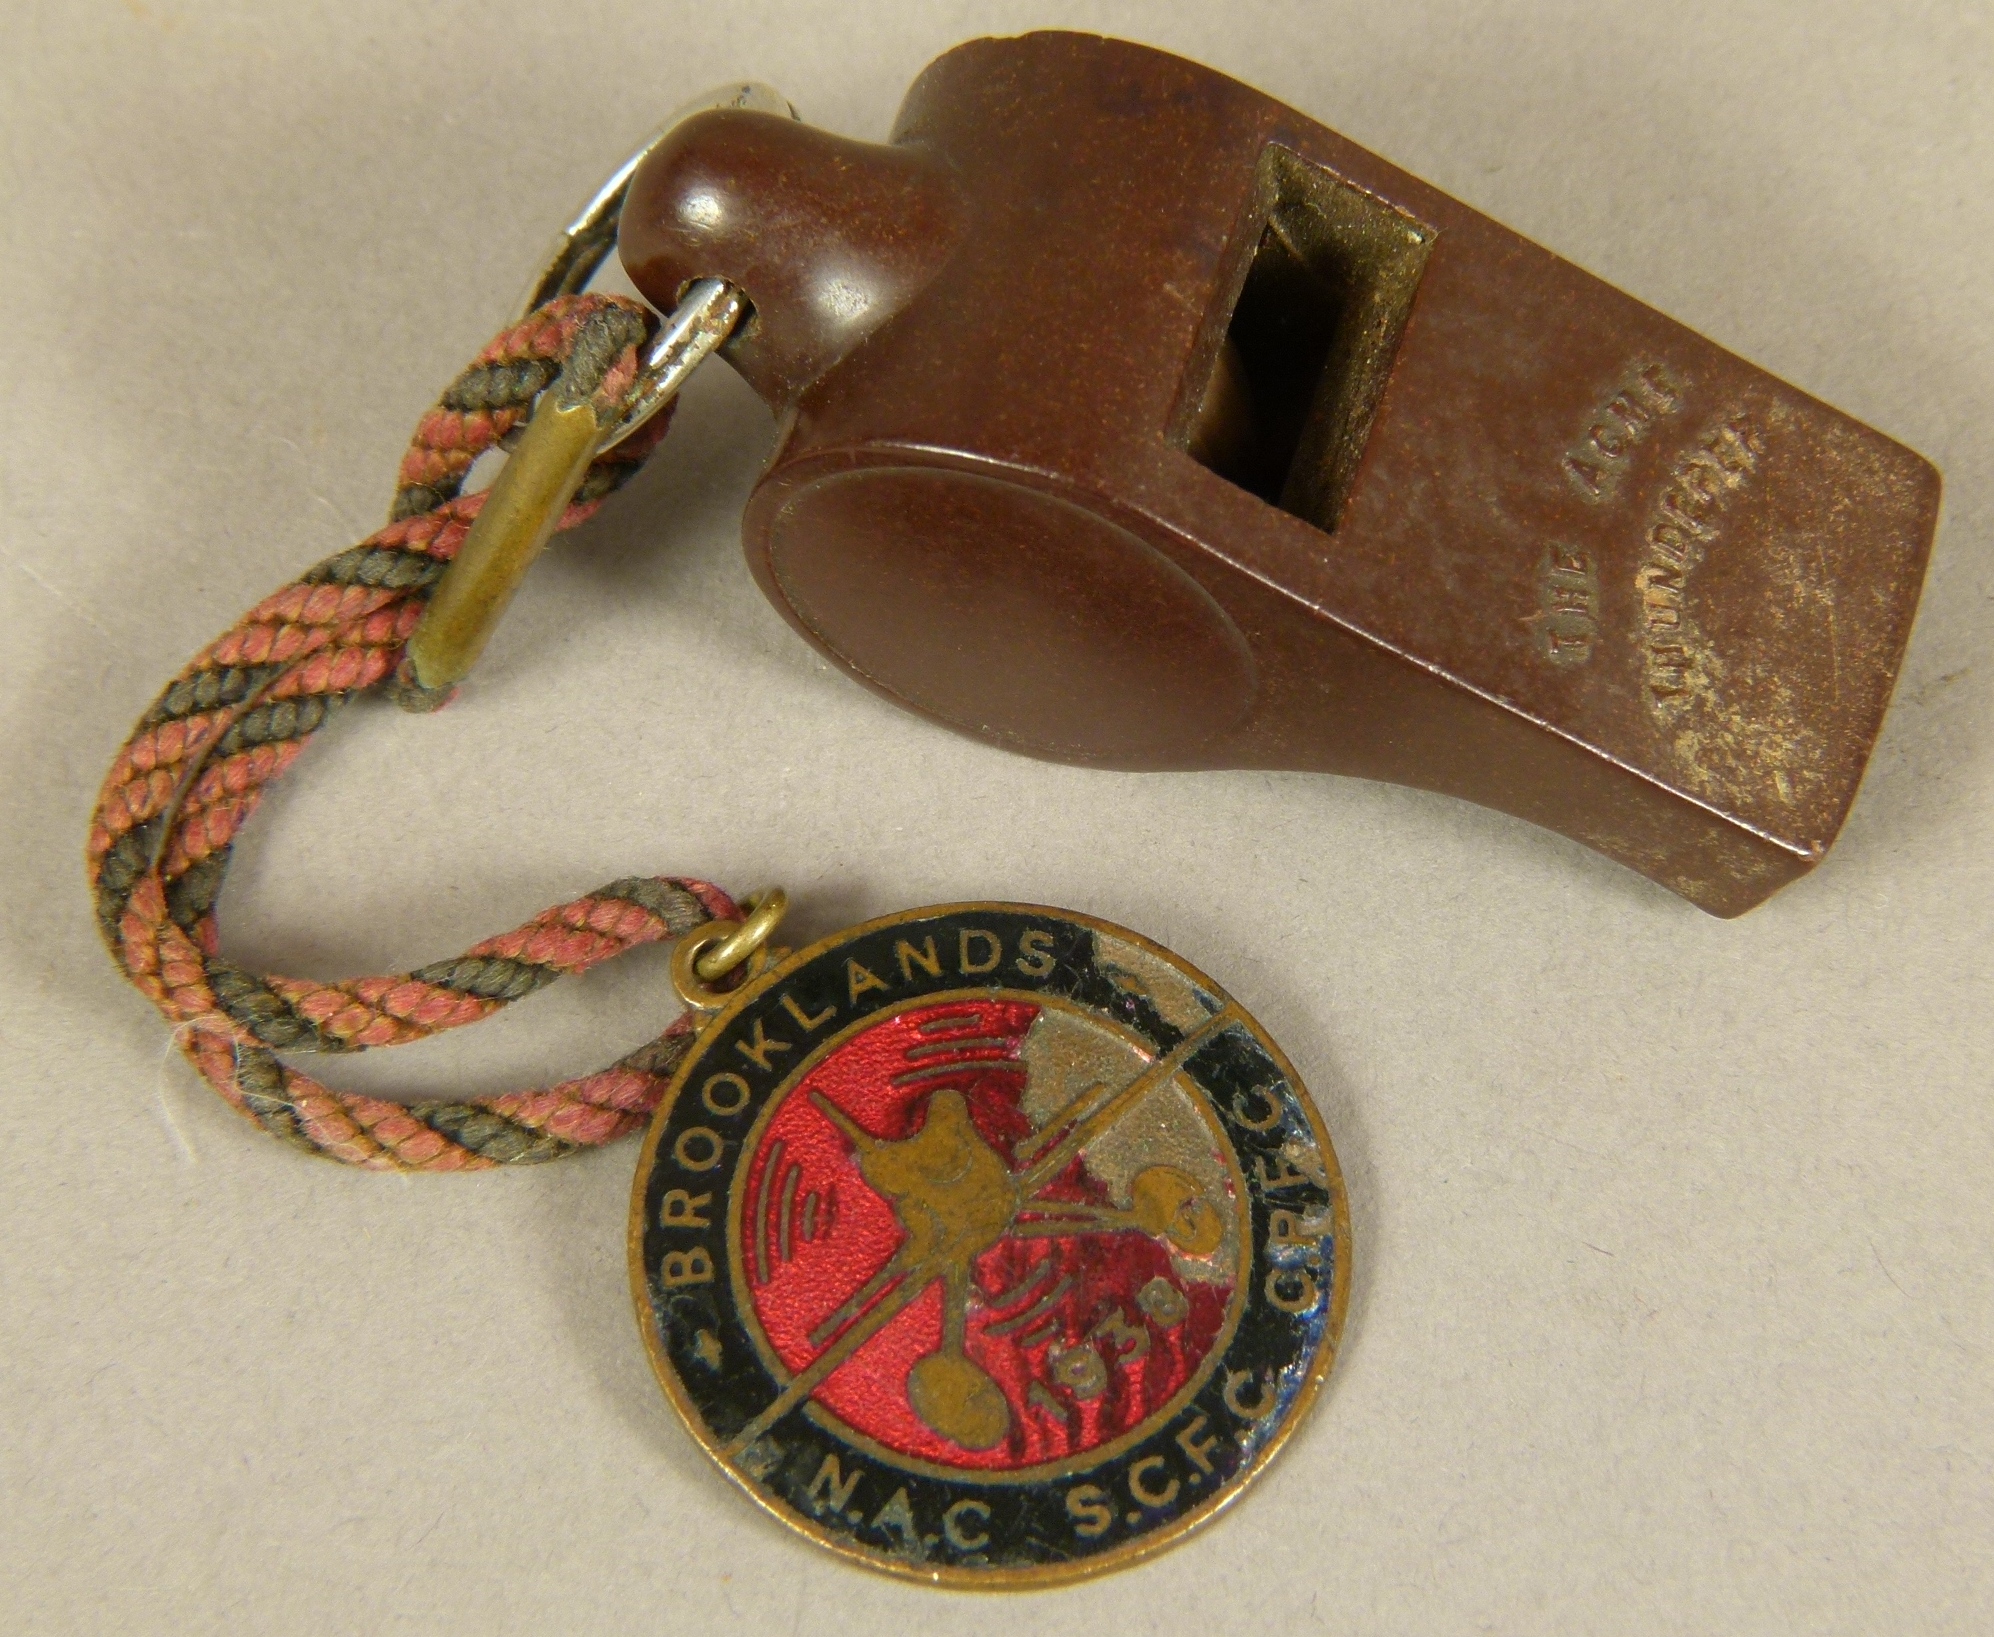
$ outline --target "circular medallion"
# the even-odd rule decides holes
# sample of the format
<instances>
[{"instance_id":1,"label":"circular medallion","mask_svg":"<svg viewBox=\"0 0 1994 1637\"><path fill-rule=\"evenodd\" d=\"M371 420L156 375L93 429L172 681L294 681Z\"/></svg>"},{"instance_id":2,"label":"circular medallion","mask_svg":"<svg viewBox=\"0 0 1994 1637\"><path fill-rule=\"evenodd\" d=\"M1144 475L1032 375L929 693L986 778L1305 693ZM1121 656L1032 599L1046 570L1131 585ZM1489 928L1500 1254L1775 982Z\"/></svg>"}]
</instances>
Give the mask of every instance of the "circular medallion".
<instances>
[{"instance_id":1,"label":"circular medallion","mask_svg":"<svg viewBox=\"0 0 1994 1637\"><path fill-rule=\"evenodd\" d=\"M912 911L845 931L786 958L729 998L685 1059L654 1119L637 1169L629 1247L640 1321L659 1379L701 1443L761 1504L822 1543L877 1567L936 1581L1046 1583L1109 1567L1166 1544L1214 1513L1271 1457L1327 1375L1349 1294L1349 1219L1334 1151L1302 1084L1256 1022L1202 974L1139 935L1063 910L981 904Z\"/></svg>"}]
</instances>

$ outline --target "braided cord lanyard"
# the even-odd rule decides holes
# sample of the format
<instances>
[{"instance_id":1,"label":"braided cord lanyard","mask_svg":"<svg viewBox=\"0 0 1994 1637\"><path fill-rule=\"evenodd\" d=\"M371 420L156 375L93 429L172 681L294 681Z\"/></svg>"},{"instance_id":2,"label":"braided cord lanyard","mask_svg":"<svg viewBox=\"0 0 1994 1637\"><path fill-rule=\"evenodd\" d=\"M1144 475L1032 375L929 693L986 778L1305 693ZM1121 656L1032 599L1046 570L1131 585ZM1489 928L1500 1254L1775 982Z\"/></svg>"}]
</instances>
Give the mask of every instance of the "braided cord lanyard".
<instances>
[{"instance_id":1,"label":"braided cord lanyard","mask_svg":"<svg viewBox=\"0 0 1994 1637\"><path fill-rule=\"evenodd\" d=\"M405 644L487 497L459 492L475 459L528 417L537 393L554 382L611 410L629 391L654 320L640 304L605 295L560 296L494 338L423 419L402 462L390 525L269 596L193 659L142 718L113 763L93 815L86 856L100 929L123 972L167 1018L186 1057L225 1101L269 1132L311 1152L369 1169L442 1171L541 1161L614 1140L643 1125L696 1034L696 1014L683 1014L659 1037L600 1072L538 1090L445 1102L400 1103L334 1091L282 1061L278 1052L349 1052L409 1042L483 1018L565 974L581 972L639 945L680 938L710 920L736 918L735 901L711 883L669 876L620 879L446 960L407 973L328 982L251 974L222 956L215 908L236 836L269 786L346 700L379 688L420 709L443 703L399 677ZM579 527L658 447L669 417L663 414L593 462L558 528Z\"/></svg>"}]
</instances>

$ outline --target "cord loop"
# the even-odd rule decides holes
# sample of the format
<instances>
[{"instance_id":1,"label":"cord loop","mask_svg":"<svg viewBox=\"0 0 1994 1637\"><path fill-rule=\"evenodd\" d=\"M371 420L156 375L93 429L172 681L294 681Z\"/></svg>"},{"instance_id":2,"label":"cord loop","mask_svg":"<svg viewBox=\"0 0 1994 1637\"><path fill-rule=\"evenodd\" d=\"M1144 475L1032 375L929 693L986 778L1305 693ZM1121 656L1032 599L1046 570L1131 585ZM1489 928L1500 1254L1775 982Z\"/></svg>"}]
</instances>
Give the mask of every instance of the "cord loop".
<instances>
[{"instance_id":1,"label":"cord loop","mask_svg":"<svg viewBox=\"0 0 1994 1637\"><path fill-rule=\"evenodd\" d=\"M693 1012L601 1072L539 1090L412 1105L334 1091L282 1061L279 1052L349 1052L415 1040L483 1018L548 983L647 943L683 938L711 922L740 919L732 897L705 880L642 876L615 881L452 958L404 973L327 982L249 973L222 955L216 906L236 837L269 786L343 705L372 690L394 691L410 636L488 497L460 491L473 462L525 420L537 394L583 358L606 399L619 403L634 384L654 321L647 308L621 297L561 294L493 339L422 420L403 460L389 525L274 592L192 660L143 717L113 763L92 818L86 857L101 932L123 972L166 1017L188 1059L226 1102L273 1134L318 1155L377 1170L462 1170L549 1159L626 1135L644 1124L697 1031ZM577 528L642 465L665 435L669 411L591 461L557 527ZM434 707L449 695L416 691L417 702Z\"/></svg>"}]
</instances>

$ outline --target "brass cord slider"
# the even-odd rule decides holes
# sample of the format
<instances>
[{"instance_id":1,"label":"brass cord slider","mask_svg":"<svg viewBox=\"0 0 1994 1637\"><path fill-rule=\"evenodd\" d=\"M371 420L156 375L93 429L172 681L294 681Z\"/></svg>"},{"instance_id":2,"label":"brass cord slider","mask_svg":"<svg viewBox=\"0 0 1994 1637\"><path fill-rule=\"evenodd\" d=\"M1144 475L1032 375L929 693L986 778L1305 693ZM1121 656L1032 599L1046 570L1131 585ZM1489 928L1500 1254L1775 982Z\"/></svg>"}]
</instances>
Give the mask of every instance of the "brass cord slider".
<instances>
[{"instance_id":1,"label":"brass cord slider","mask_svg":"<svg viewBox=\"0 0 1994 1637\"><path fill-rule=\"evenodd\" d=\"M645 349L631 390L607 417L589 395L568 392L565 376L542 391L517 446L507 460L457 554L444 573L406 649L414 681L424 690L448 690L471 671L527 572L546 545L595 458L637 430L670 403L691 373L731 335L749 309L740 291L720 279L692 282L677 307Z\"/></svg>"}]
</instances>

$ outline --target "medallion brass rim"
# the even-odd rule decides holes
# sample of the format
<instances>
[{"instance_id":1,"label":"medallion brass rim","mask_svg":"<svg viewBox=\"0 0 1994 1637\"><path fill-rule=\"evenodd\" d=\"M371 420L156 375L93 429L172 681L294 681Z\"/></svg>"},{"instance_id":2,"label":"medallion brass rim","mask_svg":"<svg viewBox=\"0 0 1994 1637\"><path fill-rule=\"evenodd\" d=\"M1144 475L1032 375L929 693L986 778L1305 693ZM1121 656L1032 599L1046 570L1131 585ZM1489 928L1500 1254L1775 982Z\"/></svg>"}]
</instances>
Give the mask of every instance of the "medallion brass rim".
<instances>
[{"instance_id":1,"label":"medallion brass rim","mask_svg":"<svg viewBox=\"0 0 1994 1637\"><path fill-rule=\"evenodd\" d=\"M1083 1559L1018 1567L962 1567L902 1561L866 1550L778 1504L726 1458L678 1379L677 1369L664 1351L643 1258L645 1190L661 1136L701 1056L702 1041L799 969L848 941L910 922L954 915L995 912L1054 917L1131 944L1176 968L1215 996L1231 1000L1230 992L1176 952L1131 929L1095 916L1054 906L1006 901L960 901L900 911L840 929L777 962L728 997L728 1005L704 1020L699 1038L678 1067L646 1130L635 1171L626 1240L634 1307L652 1370L687 1431L718 1468L762 1510L787 1528L841 1558L891 1577L949 1589L994 1591L1043 1589L1064 1585L1130 1566L1181 1542L1229 1509L1284 1448L1309 1415L1337 1359L1350 1299L1352 1258L1348 1202L1341 1166L1319 1110L1287 1055L1246 1008L1239 1016L1296 1092L1322 1156L1338 1260L1320 1341L1286 1414L1228 1485L1200 1504L1138 1537Z\"/></svg>"}]
</instances>

